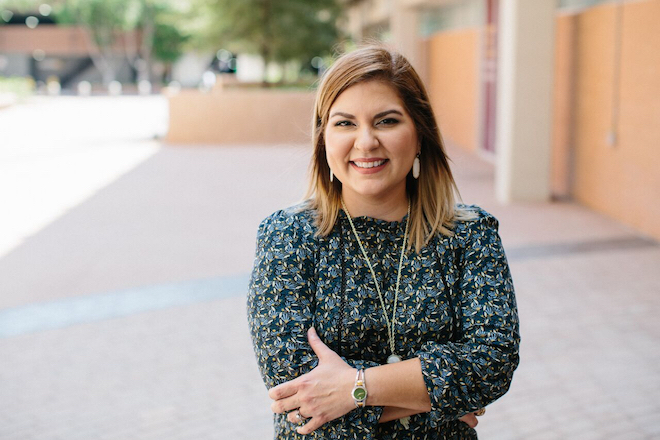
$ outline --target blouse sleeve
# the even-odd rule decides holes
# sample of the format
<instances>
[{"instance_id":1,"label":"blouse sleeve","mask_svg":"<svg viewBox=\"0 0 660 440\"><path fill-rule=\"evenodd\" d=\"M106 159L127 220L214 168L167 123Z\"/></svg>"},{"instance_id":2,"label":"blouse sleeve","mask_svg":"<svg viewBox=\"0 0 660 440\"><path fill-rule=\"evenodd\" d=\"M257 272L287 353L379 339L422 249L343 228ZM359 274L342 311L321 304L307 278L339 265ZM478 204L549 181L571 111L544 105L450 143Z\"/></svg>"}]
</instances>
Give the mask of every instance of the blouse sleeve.
<instances>
[{"instance_id":1,"label":"blouse sleeve","mask_svg":"<svg viewBox=\"0 0 660 440\"><path fill-rule=\"evenodd\" d=\"M519 361L519 342L518 317L511 275L498 232L498 221L482 210L477 220L464 223L454 238L463 249L462 261L458 261L460 278L455 280L454 293L458 296L456 305L461 315L461 339L456 342L442 342L432 341L425 343L417 354L421 360L423 376L430 396L432 409L429 416L432 425L436 426L487 405L502 396L509 388L514 371Z\"/></svg>"},{"instance_id":2,"label":"blouse sleeve","mask_svg":"<svg viewBox=\"0 0 660 440\"><path fill-rule=\"evenodd\" d=\"M315 245L314 230L311 222L300 218L302 214L291 214L280 210L262 222L258 230L256 255L247 298L248 320L254 349L261 375L268 389L281 383L292 380L317 366L318 361L307 340L307 331L313 324L313 299L315 288ZM372 438L382 411L381 407L363 407L324 425L314 433L324 439L333 432L354 432L357 438ZM294 425L283 420L281 428L286 430L286 438L298 438ZM361 361L347 361L352 367L363 368L376 365Z\"/></svg>"}]
</instances>

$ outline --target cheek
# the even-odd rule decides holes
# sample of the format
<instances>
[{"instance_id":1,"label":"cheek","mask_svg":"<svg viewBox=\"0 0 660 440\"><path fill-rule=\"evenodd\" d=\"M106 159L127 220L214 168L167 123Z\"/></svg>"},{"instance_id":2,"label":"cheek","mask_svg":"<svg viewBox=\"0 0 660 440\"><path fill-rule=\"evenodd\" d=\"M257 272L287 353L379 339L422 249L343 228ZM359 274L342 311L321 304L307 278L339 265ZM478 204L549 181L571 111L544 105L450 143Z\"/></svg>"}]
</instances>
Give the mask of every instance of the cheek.
<instances>
[{"instance_id":1,"label":"cheek","mask_svg":"<svg viewBox=\"0 0 660 440\"><path fill-rule=\"evenodd\" d=\"M392 143L391 142L392 148L396 150L396 155L412 162L417 153L417 139L414 133L413 134L407 133L399 133L395 139L391 139Z\"/></svg>"},{"instance_id":2,"label":"cheek","mask_svg":"<svg viewBox=\"0 0 660 440\"><path fill-rule=\"evenodd\" d=\"M343 159L348 153L352 147L350 140L338 133L326 132L324 137L325 141L326 156L327 156L329 163L331 160L338 161Z\"/></svg>"}]
</instances>

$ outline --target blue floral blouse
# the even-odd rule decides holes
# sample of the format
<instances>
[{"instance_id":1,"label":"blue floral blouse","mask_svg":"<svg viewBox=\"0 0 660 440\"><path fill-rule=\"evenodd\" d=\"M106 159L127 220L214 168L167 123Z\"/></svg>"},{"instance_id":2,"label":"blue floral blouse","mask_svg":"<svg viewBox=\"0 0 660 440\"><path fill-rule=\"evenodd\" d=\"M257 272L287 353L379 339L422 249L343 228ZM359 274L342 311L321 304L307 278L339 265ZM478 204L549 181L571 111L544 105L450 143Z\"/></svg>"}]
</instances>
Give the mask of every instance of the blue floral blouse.
<instances>
[{"instance_id":1,"label":"blue floral blouse","mask_svg":"<svg viewBox=\"0 0 660 440\"><path fill-rule=\"evenodd\" d=\"M488 405L507 391L519 359L519 338L517 310L510 272L497 230L498 220L478 207L468 206L475 214L475 220L457 221L452 237L439 234L419 252L406 252L402 271L395 329L396 352L405 359L419 356L432 407L430 412L411 416L407 429L399 420L378 424L382 407L357 408L344 416L326 424L308 436L300 436L285 415L274 414L275 439L476 439L476 431L457 419L462 415ZM317 360L306 339L306 331L313 325L322 340L354 367L370 367L384 364L389 354L387 327L371 274L342 210L332 233L325 237L317 237L312 212L302 205L273 213L262 222L258 231L256 256L247 300L249 324L257 361L267 389L295 378L315 368ZM373 265L390 314L393 301L400 251L406 222L391 222L358 216L354 223Z\"/></svg>"}]
</instances>

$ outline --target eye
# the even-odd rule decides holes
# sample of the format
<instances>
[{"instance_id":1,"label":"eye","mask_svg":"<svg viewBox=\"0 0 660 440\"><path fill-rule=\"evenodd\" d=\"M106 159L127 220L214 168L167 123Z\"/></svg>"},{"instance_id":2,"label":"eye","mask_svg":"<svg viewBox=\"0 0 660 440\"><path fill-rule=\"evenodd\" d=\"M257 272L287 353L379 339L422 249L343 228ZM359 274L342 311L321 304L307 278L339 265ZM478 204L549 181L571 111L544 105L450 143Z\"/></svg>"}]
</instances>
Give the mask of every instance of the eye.
<instances>
[{"instance_id":1,"label":"eye","mask_svg":"<svg viewBox=\"0 0 660 440\"><path fill-rule=\"evenodd\" d=\"M379 125L394 125L398 123L399 121L398 119L394 118L386 118L381 120L376 124Z\"/></svg>"},{"instance_id":2,"label":"eye","mask_svg":"<svg viewBox=\"0 0 660 440\"><path fill-rule=\"evenodd\" d=\"M351 121L345 120L340 120L335 123L334 126L340 127L344 127L352 125Z\"/></svg>"}]
</instances>

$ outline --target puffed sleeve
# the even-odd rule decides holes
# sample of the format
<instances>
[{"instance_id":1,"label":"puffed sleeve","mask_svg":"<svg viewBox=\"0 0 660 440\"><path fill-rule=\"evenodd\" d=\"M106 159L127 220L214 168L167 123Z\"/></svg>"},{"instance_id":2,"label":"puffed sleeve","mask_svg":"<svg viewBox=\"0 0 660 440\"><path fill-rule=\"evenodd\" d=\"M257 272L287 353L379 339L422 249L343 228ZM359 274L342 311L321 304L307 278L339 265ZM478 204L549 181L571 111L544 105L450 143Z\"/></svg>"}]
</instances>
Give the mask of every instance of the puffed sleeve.
<instances>
[{"instance_id":1,"label":"puffed sleeve","mask_svg":"<svg viewBox=\"0 0 660 440\"><path fill-rule=\"evenodd\" d=\"M299 376L314 367L313 355L310 351L305 334L312 324L312 301L314 277L314 251L310 243L313 238L313 231L285 211L280 211L262 221L258 231L256 255L248 295L248 319L255 353L262 376L267 388L270 388Z\"/></svg>"},{"instance_id":2,"label":"puffed sleeve","mask_svg":"<svg viewBox=\"0 0 660 440\"><path fill-rule=\"evenodd\" d=\"M256 255L247 298L248 319L254 350L262 377L267 388L289 381L312 370L319 363L307 340L307 331L313 324L313 300L315 288L315 253L316 245L315 230L310 218L299 212L279 211L263 221L258 230ZM350 412L343 417L327 423L312 434L312 438L336 438L372 438L382 411L381 407L364 407ZM304 438L295 432L295 426L286 421L283 416L276 415L276 438ZM360 361L347 361L351 366L365 368L373 365Z\"/></svg>"},{"instance_id":3,"label":"puffed sleeve","mask_svg":"<svg viewBox=\"0 0 660 440\"><path fill-rule=\"evenodd\" d=\"M458 269L454 279L454 291L456 306L460 317L461 337L457 342L442 342L432 341L425 343L417 354L421 360L423 376L430 396L432 409L429 415L433 427L485 406L502 396L508 389L519 360L519 335L517 310L512 281L509 268L498 233L498 221L485 211L477 210L477 219L459 223L453 240L463 257L456 263Z\"/></svg>"}]
</instances>

